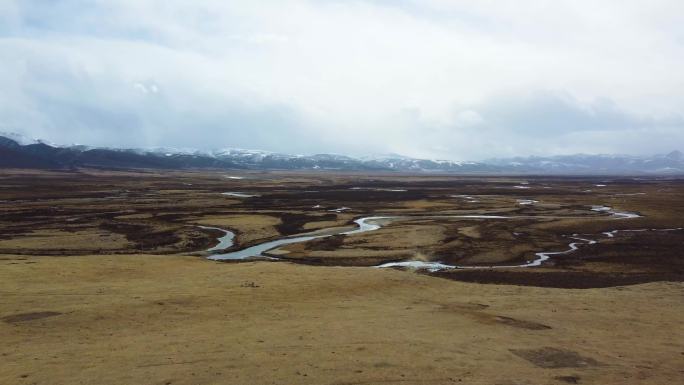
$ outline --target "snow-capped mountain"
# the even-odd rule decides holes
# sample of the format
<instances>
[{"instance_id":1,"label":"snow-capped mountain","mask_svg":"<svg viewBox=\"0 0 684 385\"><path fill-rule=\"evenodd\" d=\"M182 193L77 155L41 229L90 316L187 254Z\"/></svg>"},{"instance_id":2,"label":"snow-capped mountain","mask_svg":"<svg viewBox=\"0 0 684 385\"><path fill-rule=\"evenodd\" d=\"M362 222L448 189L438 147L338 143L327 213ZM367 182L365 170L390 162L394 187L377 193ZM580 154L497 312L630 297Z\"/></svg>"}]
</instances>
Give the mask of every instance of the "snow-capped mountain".
<instances>
[{"instance_id":1,"label":"snow-capped mountain","mask_svg":"<svg viewBox=\"0 0 684 385\"><path fill-rule=\"evenodd\" d=\"M546 157L519 157L503 159L492 159L485 162L489 164L504 167L512 167L518 170L527 172L537 170L548 173L610 174L615 173L621 174L638 173L673 174L684 173L684 155L679 151L673 151L668 154L649 156L615 155L589 155L583 154Z\"/></svg>"},{"instance_id":2,"label":"snow-capped mountain","mask_svg":"<svg viewBox=\"0 0 684 385\"><path fill-rule=\"evenodd\" d=\"M21 145L28 145L32 144L45 143L50 145L57 146L53 144L43 140L31 138L25 135L13 132L0 132L0 137L11 140Z\"/></svg>"},{"instance_id":3,"label":"snow-capped mountain","mask_svg":"<svg viewBox=\"0 0 684 385\"><path fill-rule=\"evenodd\" d=\"M193 149L160 148L148 149L125 149L95 148L81 145L57 146L40 141L9 135L0 137L0 168L37 168L64 169L84 167L110 168L201 169L310 170L382 171L436 173L491 174L684 174L684 155L678 151L650 157L641 157L625 155L571 155L547 157L522 157L503 159L494 159L482 162L460 162L445 160L417 159L395 154L358 158L335 154L296 155L282 154L258 150L236 149L232 148L210 151L200 151Z\"/></svg>"}]
</instances>

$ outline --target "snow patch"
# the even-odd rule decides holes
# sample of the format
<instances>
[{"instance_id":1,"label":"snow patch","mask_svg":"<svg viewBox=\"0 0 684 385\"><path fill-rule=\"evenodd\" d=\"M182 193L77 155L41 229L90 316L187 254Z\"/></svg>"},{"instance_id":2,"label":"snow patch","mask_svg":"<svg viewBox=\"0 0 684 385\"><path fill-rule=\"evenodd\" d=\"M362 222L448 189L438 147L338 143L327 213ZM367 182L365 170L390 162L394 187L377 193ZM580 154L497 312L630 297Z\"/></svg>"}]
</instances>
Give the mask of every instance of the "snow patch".
<instances>
[{"instance_id":1,"label":"snow patch","mask_svg":"<svg viewBox=\"0 0 684 385\"><path fill-rule=\"evenodd\" d=\"M348 207L340 207L340 208L329 210L327 211L332 212L334 212L339 213L350 210L352 209Z\"/></svg>"},{"instance_id":2,"label":"snow patch","mask_svg":"<svg viewBox=\"0 0 684 385\"><path fill-rule=\"evenodd\" d=\"M260 195L253 194L249 194L236 192L225 192L220 194L224 195L242 198L244 198L259 197Z\"/></svg>"}]
</instances>

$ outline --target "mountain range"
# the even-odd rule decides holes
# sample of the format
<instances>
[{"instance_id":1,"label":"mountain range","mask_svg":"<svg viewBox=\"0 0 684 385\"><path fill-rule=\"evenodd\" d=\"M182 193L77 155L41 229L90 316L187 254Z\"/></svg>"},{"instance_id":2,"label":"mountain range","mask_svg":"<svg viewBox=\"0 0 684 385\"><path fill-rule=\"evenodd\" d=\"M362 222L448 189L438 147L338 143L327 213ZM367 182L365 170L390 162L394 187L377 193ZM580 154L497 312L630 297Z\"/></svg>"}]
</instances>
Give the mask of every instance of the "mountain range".
<instances>
[{"instance_id":1,"label":"mountain range","mask_svg":"<svg viewBox=\"0 0 684 385\"><path fill-rule=\"evenodd\" d=\"M168 149L132 149L98 148L78 145L60 146L37 140L33 141L11 134L0 135L0 168L72 169L78 168L133 169L147 168L156 169L234 169L257 170L319 170L374 171L479 174L623 174L684 175L684 155L679 151L673 151L668 154L649 156L611 155L563 155L547 157L533 157L498 158L477 162L462 162L439 160L417 159L394 154L372 157L358 158L335 154L289 155L256 150L230 149L207 151Z\"/></svg>"}]
</instances>

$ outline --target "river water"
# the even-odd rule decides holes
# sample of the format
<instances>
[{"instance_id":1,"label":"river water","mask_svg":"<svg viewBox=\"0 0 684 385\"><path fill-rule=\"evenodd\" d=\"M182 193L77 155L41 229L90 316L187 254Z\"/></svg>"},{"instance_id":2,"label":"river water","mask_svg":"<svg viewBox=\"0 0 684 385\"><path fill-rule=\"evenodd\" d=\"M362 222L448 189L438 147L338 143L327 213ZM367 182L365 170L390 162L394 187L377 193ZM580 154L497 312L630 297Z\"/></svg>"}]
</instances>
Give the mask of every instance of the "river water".
<instances>
[{"instance_id":1,"label":"river water","mask_svg":"<svg viewBox=\"0 0 684 385\"><path fill-rule=\"evenodd\" d=\"M268 251L284 245L310 241L335 235L352 235L377 230L392 222L401 220L450 218L459 219L511 219L534 218L563 218L555 216L512 216L490 215L432 215L428 216L372 216L360 218L354 221L358 227L357 229L323 234L310 233L298 236L286 237L258 244L241 250L211 255L207 259L216 260L242 260L252 257L266 257L276 259L263 254ZM568 250L538 252L535 259L524 263L513 265L472 266L449 265L440 262L410 261L391 262L375 266L379 268L394 267L408 267L435 271L449 269L480 269L503 268L518 268L539 266L553 256L570 253L578 249L578 245L596 243L596 241L577 237L577 234L571 237L575 242L568 243ZM206 229L214 229L223 231L227 234L219 239L220 243L207 251L211 252L228 248L233 245L234 234L230 231L214 227L199 226ZM612 214L615 219L624 219L641 217L637 213L617 212L606 206L593 206L591 211L598 211ZM609 237L613 236L613 232L603 234Z\"/></svg>"}]
</instances>

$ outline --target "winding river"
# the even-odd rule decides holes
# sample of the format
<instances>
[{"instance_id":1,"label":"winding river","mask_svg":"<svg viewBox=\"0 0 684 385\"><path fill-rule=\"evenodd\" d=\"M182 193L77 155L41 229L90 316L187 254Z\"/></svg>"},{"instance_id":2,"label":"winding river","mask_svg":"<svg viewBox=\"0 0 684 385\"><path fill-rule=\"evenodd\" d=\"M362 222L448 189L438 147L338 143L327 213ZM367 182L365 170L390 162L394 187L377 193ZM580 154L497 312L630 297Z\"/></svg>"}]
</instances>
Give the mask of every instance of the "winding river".
<instances>
[{"instance_id":1,"label":"winding river","mask_svg":"<svg viewBox=\"0 0 684 385\"><path fill-rule=\"evenodd\" d=\"M403 220L448 218L461 219L508 219L545 218L565 218L557 216L512 216L490 215L432 215L430 216L372 216L360 218L354 221L358 227L357 229L323 234L317 233L310 233L297 236L283 238L258 244L241 250L208 256L208 259L221 261L226 260L242 260L252 257L260 257L272 259L278 259L263 254L280 246L297 243L338 235L352 235L377 230L392 222ZM374 266L378 268L397 267L407 267L435 271L449 269L481 269L504 268L519 268L539 266L553 256L571 253L578 249L578 245L585 244L593 244L598 241L583 238L579 238L577 234L573 234L570 238L574 241L568 244L569 249L562 251L553 251L539 252L535 254L536 258L521 264L509 265L474 266L449 265L439 262L411 261L392 262ZM212 229L224 231L226 235L220 238L219 244L206 251L211 252L228 248L233 245L234 234L230 231L214 227L199 226L206 229ZM591 210L611 214L614 219L624 219L641 217L637 214L626 212L617 212L606 206L593 206ZM608 237L613 237L618 230L602 233Z\"/></svg>"},{"instance_id":2,"label":"winding river","mask_svg":"<svg viewBox=\"0 0 684 385\"><path fill-rule=\"evenodd\" d=\"M213 230L217 230L223 232L224 234L222 237L218 238L219 243L215 246L211 248L205 251L211 252L226 249L232 247L234 243L233 242L235 235L232 231L227 230L216 227L202 226L197 226L202 229Z\"/></svg>"},{"instance_id":3,"label":"winding river","mask_svg":"<svg viewBox=\"0 0 684 385\"><path fill-rule=\"evenodd\" d=\"M265 257L263 253L283 245L304 242L320 238L329 237L333 235L351 235L376 230L381 228L381 224L373 223L381 220L397 218L395 217L367 217L354 220L358 227L354 230L340 232L332 234L326 234L314 235L314 234L283 238L259 244L240 250L228 253L213 255L207 258L214 260L240 260L252 257ZM222 249L214 247L210 251Z\"/></svg>"}]
</instances>

